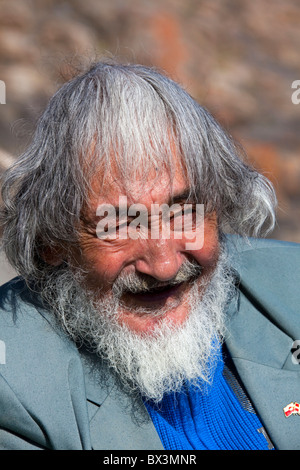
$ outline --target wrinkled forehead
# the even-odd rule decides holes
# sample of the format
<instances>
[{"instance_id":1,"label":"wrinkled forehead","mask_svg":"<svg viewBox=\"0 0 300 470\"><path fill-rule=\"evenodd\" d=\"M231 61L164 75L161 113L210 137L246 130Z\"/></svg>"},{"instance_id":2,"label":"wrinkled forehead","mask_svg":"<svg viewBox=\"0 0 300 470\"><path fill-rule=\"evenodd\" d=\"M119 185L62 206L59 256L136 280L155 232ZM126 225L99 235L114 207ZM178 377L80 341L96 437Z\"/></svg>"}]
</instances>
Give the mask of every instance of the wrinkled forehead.
<instances>
[{"instance_id":1,"label":"wrinkled forehead","mask_svg":"<svg viewBox=\"0 0 300 470\"><path fill-rule=\"evenodd\" d=\"M159 187L168 192L172 193L175 180L188 180L185 163L178 146L174 139L170 135L166 146L162 146L160 154L143 153L130 155L124 153L122 149L117 149L111 150L108 157L99 162L99 159L95 156L96 146L91 150L91 154L88 159L90 188L90 197L106 197L113 192L125 194L133 198L140 198L148 190Z\"/></svg>"},{"instance_id":2,"label":"wrinkled forehead","mask_svg":"<svg viewBox=\"0 0 300 470\"><path fill-rule=\"evenodd\" d=\"M165 171L154 171L148 174L146 178L137 179L130 181L130 184L124 184L123 180L110 178L99 193L99 200L101 201L120 196L125 195L131 203L138 203L146 199L151 195L153 202L158 202L167 199L171 199L173 194L188 186L186 180L180 171L177 171L171 176L169 172Z\"/></svg>"},{"instance_id":3,"label":"wrinkled forehead","mask_svg":"<svg viewBox=\"0 0 300 470\"><path fill-rule=\"evenodd\" d=\"M120 168L116 158L112 158L110 168L108 169L98 168L91 181L91 189L88 200L86 204L85 211L95 211L98 205L105 203L117 206L120 196L126 196L129 204L143 203L151 201L160 203L172 200L173 195L185 192L189 189L189 183L182 160L173 148L173 156L168 166L165 161L163 165L154 164L147 167L135 168L125 174Z\"/></svg>"}]
</instances>

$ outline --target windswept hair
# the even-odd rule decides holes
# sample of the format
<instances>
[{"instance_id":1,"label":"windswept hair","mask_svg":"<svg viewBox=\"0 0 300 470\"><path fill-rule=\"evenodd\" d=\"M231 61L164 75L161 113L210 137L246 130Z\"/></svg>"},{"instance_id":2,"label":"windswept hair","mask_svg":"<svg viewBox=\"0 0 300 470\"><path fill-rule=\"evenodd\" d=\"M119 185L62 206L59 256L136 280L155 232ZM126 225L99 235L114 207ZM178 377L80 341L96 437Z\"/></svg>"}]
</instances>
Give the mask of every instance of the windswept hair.
<instances>
[{"instance_id":1,"label":"windswept hair","mask_svg":"<svg viewBox=\"0 0 300 470\"><path fill-rule=\"evenodd\" d=\"M206 109L202 107L179 85L155 69L139 65L98 62L87 71L64 84L51 99L38 124L30 146L3 176L1 221L3 228L3 248L10 263L28 281L40 279L52 269L43 260L41 254L46 247L71 246L78 242L78 230L82 209L91 191L91 182L100 169L103 175L117 167L124 182L129 182L137 176L145 178L154 166L159 171L163 169L174 174L174 150L181 159L182 168L198 203L204 204L207 211L217 211L221 231L227 229L243 236L258 236L273 228L275 220L276 197L269 181L245 163L233 141L220 126Z\"/></svg>"}]
</instances>

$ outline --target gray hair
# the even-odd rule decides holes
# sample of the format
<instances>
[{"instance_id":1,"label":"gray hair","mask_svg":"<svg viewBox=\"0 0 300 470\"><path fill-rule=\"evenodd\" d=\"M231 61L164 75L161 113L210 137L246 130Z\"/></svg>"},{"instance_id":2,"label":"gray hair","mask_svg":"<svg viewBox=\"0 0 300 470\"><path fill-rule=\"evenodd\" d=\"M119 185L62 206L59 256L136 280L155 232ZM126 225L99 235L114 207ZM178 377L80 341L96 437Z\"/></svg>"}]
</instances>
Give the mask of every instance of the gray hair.
<instances>
[{"instance_id":1,"label":"gray hair","mask_svg":"<svg viewBox=\"0 0 300 470\"><path fill-rule=\"evenodd\" d=\"M244 162L235 144L206 109L202 107L179 85L155 69L139 65L99 62L61 87L52 98L39 121L30 146L25 152L3 176L1 217L3 228L3 247L9 261L26 280L40 279L46 272L53 273L56 268L47 266L40 255L45 247L71 246L77 243L81 212L91 190L91 182L100 169L105 175L115 164L124 181L130 181L138 175L146 176L153 167L174 173L174 149L181 158L182 168L199 203L203 203L208 211L216 211L222 232L226 228L243 236L258 236L274 228L276 197L269 181Z\"/></svg>"}]
</instances>

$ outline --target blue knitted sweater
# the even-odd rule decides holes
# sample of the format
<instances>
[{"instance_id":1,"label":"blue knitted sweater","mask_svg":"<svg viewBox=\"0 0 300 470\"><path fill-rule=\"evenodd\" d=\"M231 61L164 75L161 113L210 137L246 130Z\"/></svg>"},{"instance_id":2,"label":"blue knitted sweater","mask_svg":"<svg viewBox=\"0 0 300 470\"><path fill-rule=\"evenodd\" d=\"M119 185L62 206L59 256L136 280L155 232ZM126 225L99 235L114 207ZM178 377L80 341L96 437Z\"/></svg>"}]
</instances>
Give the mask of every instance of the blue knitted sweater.
<instances>
[{"instance_id":1,"label":"blue knitted sweater","mask_svg":"<svg viewBox=\"0 0 300 470\"><path fill-rule=\"evenodd\" d=\"M162 401L157 405L147 401L145 404L165 449L170 450L189 450L193 449L204 450L267 450L272 447L265 436L265 432L259 418L252 407L245 407L229 384L224 373L224 365L223 354L220 353L211 385L203 384L202 389L191 385L179 393L165 395Z\"/></svg>"}]
</instances>

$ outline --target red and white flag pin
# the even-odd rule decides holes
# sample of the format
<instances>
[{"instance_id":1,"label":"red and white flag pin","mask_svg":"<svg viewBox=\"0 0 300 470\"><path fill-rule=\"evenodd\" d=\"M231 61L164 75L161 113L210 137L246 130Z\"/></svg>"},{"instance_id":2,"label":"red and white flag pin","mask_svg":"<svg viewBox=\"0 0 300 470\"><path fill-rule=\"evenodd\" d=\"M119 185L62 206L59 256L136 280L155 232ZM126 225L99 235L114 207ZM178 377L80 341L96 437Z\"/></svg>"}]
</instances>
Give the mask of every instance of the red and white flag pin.
<instances>
[{"instance_id":1,"label":"red and white flag pin","mask_svg":"<svg viewBox=\"0 0 300 470\"><path fill-rule=\"evenodd\" d=\"M283 411L286 417L288 417L292 415L300 415L300 404L296 402L291 402L291 403L287 405L287 406L283 408Z\"/></svg>"}]
</instances>

